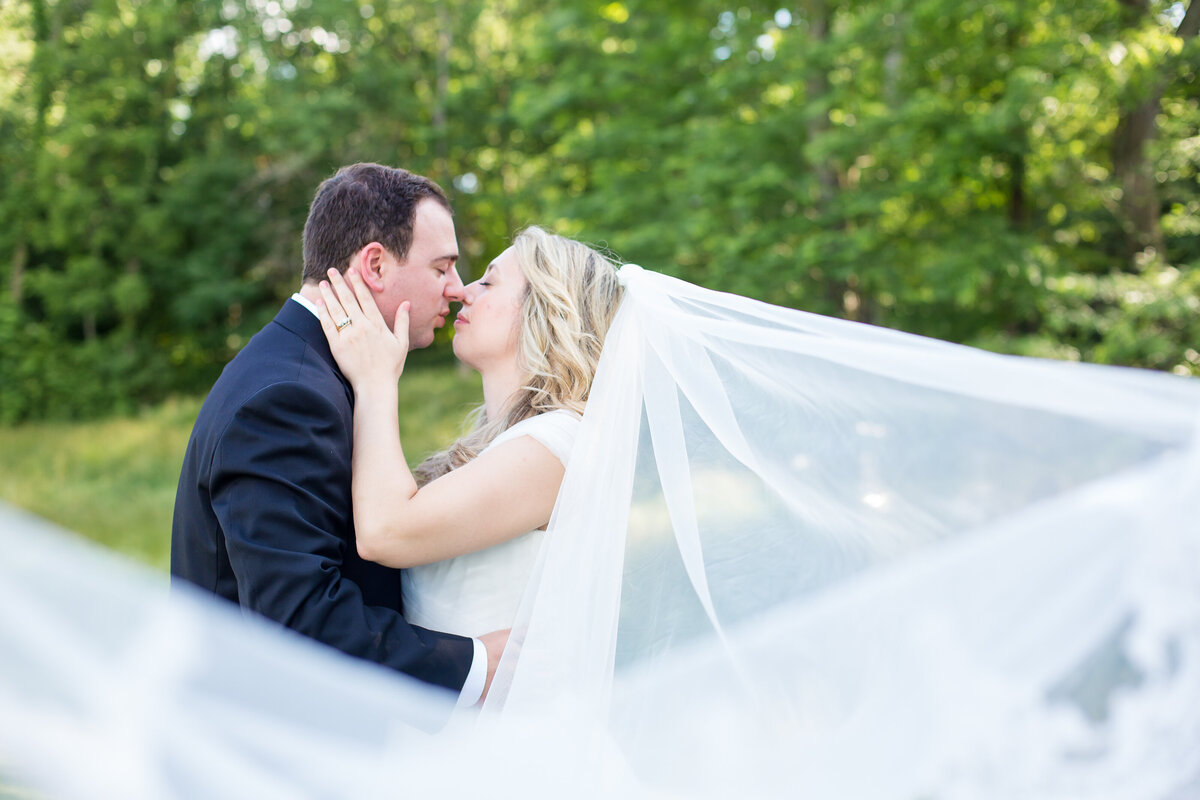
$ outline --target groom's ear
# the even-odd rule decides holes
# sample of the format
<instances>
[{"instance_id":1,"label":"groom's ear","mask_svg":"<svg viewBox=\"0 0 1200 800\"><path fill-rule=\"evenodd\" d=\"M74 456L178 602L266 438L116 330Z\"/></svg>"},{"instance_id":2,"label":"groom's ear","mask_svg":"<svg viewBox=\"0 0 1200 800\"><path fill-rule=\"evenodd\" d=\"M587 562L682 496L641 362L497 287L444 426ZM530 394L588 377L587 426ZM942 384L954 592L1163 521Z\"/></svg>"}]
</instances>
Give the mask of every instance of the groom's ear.
<instances>
[{"instance_id":1,"label":"groom's ear","mask_svg":"<svg viewBox=\"0 0 1200 800\"><path fill-rule=\"evenodd\" d=\"M384 285L383 279L384 263L388 251L378 242L371 242L365 246L352 257L349 269L357 272L371 291L382 292Z\"/></svg>"}]
</instances>

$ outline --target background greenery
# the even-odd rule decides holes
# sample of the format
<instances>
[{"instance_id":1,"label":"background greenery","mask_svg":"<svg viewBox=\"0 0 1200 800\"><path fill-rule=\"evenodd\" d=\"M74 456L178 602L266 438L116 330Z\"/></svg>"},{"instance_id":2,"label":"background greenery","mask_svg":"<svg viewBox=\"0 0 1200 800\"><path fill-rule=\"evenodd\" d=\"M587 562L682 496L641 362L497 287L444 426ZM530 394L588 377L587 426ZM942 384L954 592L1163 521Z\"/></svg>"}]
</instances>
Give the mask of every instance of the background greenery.
<instances>
[{"instance_id":1,"label":"background greenery","mask_svg":"<svg viewBox=\"0 0 1200 800\"><path fill-rule=\"evenodd\" d=\"M1200 11L1196 0L805 0L801 2L436 0L8 0L0 12L0 427L0 496L163 567L175 479L198 400L223 366L299 283L301 227L315 186L340 165L364 159L405 166L436 178L451 194L468 279L522 226L533 221L609 247L626 259L701 283L773 302L1006 351L1200 373ZM478 384L450 367L443 339L406 375L406 441L414 458L451 438Z\"/></svg>"},{"instance_id":2,"label":"background greenery","mask_svg":"<svg viewBox=\"0 0 1200 800\"><path fill-rule=\"evenodd\" d=\"M624 258L704 284L783 304L1006 351L1200 374L1200 11L1197 0L772 0L571 0L2 0L0 18L0 426L0 496L165 568L175 483L199 394L298 284L301 227L315 186L342 164L366 159L406 167L439 180L453 198L467 278L502 249L515 228L534 221L611 248ZM476 380L445 364L445 341L405 376L404 442L414 458L449 440L478 391ZM0 796L28 796L10 785Z\"/></svg>"},{"instance_id":3,"label":"background greenery","mask_svg":"<svg viewBox=\"0 0 1200 800\"><path fill-rule=\"evenodd\" d=\"M95 421L40 422L0 428L0 497L166 572L169 563L171 519L178 477L190 430L200 406L200 399L172 399L131 416ZM401 435L411 464L451 441L459 433L466 413L480 401L481 389L477 374L448 365L406 369L401 388ZM0 771L0 798L4 788Z\"/></svg>"},{"instance_id":4,"label":"background greenery","mask_svg":"<svg viewBox=\"0 0 1200 800\"><path fill-rule=\"evenodd\" d=\"M313 189L339 165L361 159L397 164L434 176L452 193L467 272L477 272L519 226L535 221L610 247L625 258L708 285L779 303L999 349L1195 373L1200 370L1200 95L1197 3L1157 0L806 0L801 2L452 0L10 0L0 10L0 422L125 414L171 395L199 393L299 282L299 234Z\"/></svg>"}]
</instances>

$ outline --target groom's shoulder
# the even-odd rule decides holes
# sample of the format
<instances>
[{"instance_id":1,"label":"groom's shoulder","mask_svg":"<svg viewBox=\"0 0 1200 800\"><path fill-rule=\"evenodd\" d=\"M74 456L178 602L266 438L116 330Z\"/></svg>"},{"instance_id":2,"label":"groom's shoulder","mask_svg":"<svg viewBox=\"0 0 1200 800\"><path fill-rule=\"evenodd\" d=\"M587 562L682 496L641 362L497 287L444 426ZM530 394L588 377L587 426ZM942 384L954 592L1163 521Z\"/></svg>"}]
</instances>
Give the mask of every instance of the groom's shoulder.
<instances>
[{"instance_id":1,"label":"groom's shoulder","mask_svg":"<svg viewBox=\"0 0 1200 800\"><path fill-rule=\"evenodd\" d=\"M308 359L309 343L283 326L276 319L269 322L253 336L226 366L218 380L218 384L230 381L271 382L298 378L298 373Z\"/></svg>"},{"instance_id":2,"label":"groom's shoulder","mask_svg":"<svg viewBox=\"0 0 1200 800\"><path fill-rule=\"evenodd\" d=\"M254 335L240 352L226 366L225 371L273 380L300 380L304 371L333 375L333 362L318 321L309 311L290 299L275 317Z\"/></svg>"},{"instance_id":3,"label":"groom's shoulder","mask_svg":"<svg viewBox=\"0 0 1200 800\"><path fill-rule=\"evenodd\" d=\"M309 348L308 342L298 335L281 324L277 318L269 322L255 334L227 365L226 370L242 368L260 369L264 365L274 364L283 367L291 364L299 364Z\"/></svg>"},{"instance_id":4,"label":"groom's shoulder","mask_svg":"<svg viewBox=\"0 0 1200 800\"><path fill-rule=\"evenodd\" d=\"M273 388L302 394L313 393L327 396L339 406L345 396L345 388L338 379L330 363L312 343L282 324L277 317L260 330L226 366L210 392L204 404L208 413L229 413L243 406L265 392L271 394Z\"/></svg>"}]
</instances>

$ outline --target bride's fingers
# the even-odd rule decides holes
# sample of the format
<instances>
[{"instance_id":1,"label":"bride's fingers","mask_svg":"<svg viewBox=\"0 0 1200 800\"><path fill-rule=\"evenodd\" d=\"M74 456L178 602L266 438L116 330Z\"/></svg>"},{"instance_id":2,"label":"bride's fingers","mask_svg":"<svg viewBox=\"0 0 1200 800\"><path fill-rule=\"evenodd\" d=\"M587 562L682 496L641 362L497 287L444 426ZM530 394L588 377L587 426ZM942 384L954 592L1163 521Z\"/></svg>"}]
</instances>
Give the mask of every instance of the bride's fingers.
<instances>
[{"instance_id":1,"label":"bride's fingers","mask_svg":"<svg viewBox=\"0 0 1200 800\"><path fill-rule=\"evenodd\" d=\"M401 303L397 310L396 316L394 324L393 334L402 345L407 352L409 339L409 333L408 329L411 304L407 299Z\"/></svg>"},{"instance_id":2,"label":"bride's fingers","mask_svg":"<svg viewBox=\"0 0 1200 800\"><path fill-rule=\"evenodd\" d=\"M386 328L383 318L375 302L370 289L356 270L350 270L349 275L349 282L354 293L358 304L366 319L381 327Z\"/></svg>"},{"instance_id":3,"label":"bride's fingers","mask_svg":"<svg viewBox=\"0 0 1200 800\"><path fill-rule=\"evenodd\" d=\"M355 294L342 275L336 270L332 269L328 271L329 281L345 313L345 317L357 322L362 322L364 318L360 304Z\"/></svg>"},{"instance_id":4,"label":"bride's fingers","mask_svg":"<svg viewBox=\"0 0 1200 800\"><path fill-rule=\"evenodd\" d=\"M338 332L326 300L323 299L317 302L318 312L318 318L325 335L331 344L336 340Z\"/></svg>"},{"instance_id":5,"label":"bride's fingers","mask_svg":"<svg viewBox=\"0 0 1200 800\"><path fill-rule=\"evenodd\" d=\"M323 301L324 315L328 316L330 321L334 326L349 316L348 315L341 302L335 294L327 281L321 281L318 288L322 296Z\"/></svg>"}]
</instances>

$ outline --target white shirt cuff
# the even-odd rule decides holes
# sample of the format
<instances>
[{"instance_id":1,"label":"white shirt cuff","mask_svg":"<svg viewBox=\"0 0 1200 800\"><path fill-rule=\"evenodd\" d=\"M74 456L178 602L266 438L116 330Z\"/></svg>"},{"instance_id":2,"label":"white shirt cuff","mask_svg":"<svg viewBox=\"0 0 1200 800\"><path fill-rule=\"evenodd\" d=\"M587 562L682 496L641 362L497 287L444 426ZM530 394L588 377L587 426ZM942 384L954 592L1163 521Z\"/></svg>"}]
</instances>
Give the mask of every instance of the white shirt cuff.
<instances>
[{"instance_id":1,"label":"white shirt cuff","mask_svg":"<svg viewBox=\"0 0 1200 800\"><path fill-rule=\"evenodd\" d=\"M483 694L486 682L488 659L486 648L480 639L473 639L474 649L472 664L459 696L456 707L469 707L478 703Z\"/></svg>"}]
</instances>

